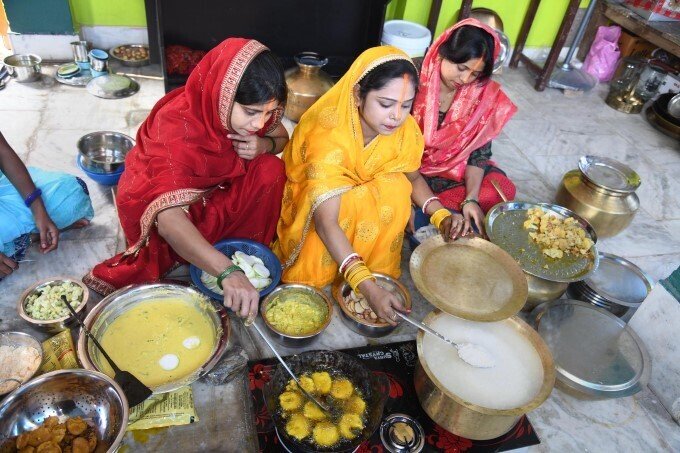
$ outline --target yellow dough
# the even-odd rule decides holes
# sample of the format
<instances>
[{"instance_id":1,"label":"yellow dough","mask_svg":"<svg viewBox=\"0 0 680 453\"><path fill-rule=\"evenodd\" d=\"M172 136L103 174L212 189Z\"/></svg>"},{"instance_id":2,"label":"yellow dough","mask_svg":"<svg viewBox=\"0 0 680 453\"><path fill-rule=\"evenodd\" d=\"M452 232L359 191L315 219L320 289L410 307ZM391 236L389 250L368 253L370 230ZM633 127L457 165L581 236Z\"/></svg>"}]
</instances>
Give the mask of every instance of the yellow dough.
<instances>
[{"instance_id":1,"label":"yellow dough","mask_svg":"<svg viewBox=\"0 0 680 453\"><path fill-rule=\"evenodd\" d=\"M324 371L325 372L318 372L312 373L312 379L314 383L315 387L319 394L323 395L328 394L331 390L332 381L331 377L329 373Z\"/></svg>"},{"instance_id":2,"label":"yellow dough","mask_svg":"<svg viewBox=\"0 0 680 453\"><path fill-rule=\"evenodd\" d=\"M340 433L344 438L349 439L353 439L364 428L364 424L362 420L359 415L353 414L344 414L341 419L339 423L339 427Z\"/></svg>"},{"instance_id":3,"label":"yellow dough","mask_svg":"<svg viewBox=\"0 0 680 453\"><path fill-rule=\"evenodd\" d=\"M343 400L349 398L352 394L354 390L353 384L349 380L345 379L339 379L332 382L331 394L334 398Z\"/></svg>"},{"instance_id":4,"label":"yellow dough","mask_svg":"<svg viewBox=\"0 0 680 453\"><path fill-rule=\"evenodd\" d=\"M337 443L339 439L339 435L338 428L330 422L321 422L314 427L313 434L314 441L320 446L324 447L328 447L333 445Z\"/></svg>"},{"instance_id":5,"label":"yellow dough","mask_svg":"<svg viewBox=\"0 0 680 453\"><path fill-rule=\"evenodd\" d=\"M166 383L187 377L204 364L213 352L217 335L213 324L207 314L196 309L194 305L179 299L151 300L138 304L114 320L100 335L99 341L120 368L130 372L151 388L158 387ZM173 354L179 358L178 366L170 370L163 369L159 362L164 355ZM115 373L101 357L97 362L98 367L106 374L112 377ZM197 337L200 341L199 345L192 349L187 349L182 342L189 337Z\"/></svg>"},{"instance_id":6,"label":"yellow dough","mask_svg":"<svg viewBox=\"0 0 680 453\"><path fill-rule=\"evenodd\" d=\"M286 425L286 432L291 436L299 440L306 438L311 432L311 425L308 419L304 415L296 413L291 416L290 419Z\"/></svg>"}]
</instances>

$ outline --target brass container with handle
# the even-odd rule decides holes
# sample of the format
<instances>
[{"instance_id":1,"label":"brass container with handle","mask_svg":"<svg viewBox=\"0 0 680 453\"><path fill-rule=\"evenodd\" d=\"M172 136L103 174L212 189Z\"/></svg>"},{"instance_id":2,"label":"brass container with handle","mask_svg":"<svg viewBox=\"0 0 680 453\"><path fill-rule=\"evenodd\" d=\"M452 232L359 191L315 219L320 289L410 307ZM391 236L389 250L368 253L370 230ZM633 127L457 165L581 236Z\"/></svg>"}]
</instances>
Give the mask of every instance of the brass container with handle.
<instances>
[{"instance_id":1,"label":"brass container with handle","mask_svg":"<svg viewBox=\"0 0 680 453\"><path fill-rule=\"evenodd\" d=\"M612 237L624 230L632 221L641 204L635 191L640 184L640 179L636 172L625 165L612 159L595 156L584 156L579 161L579 169L571 170L564 175L556 196L556 203L574 211L589 222L597 233L598 237Z\"/></svg>"},{"instance_id":2,"label":"brass container with handle","mask_svg":"<svg viewBox=\"0 0 680 453\"><path fill-rule=\"evenodd\" d=\"M296 67L287 70L285 73L286 82L288 90L285 116L293 121L298 122L306 110L310 107L325 93L334 85L332 79L321 69L328 63L328 59L315 52L303 52L295 56Z\"/></svg>"}]
</instances>

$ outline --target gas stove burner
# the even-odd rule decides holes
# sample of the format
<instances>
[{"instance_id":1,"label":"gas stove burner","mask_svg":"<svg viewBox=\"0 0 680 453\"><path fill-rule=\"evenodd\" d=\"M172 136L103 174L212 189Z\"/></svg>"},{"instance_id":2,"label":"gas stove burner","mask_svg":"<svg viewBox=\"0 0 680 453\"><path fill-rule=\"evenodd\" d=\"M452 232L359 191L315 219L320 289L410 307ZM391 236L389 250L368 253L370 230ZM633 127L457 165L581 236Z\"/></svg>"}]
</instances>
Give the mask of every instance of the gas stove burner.
<instances>
[{"instance_id":1,"label":"gas stove burner","mask_svg":"<svg viewBox=\"0 0 680 453\"><path fill-rule=\"evenodd\" d=\"M380 430L380 434L383 445L392 453L416 453L421 452L424 446L425 438L424 431L421 425L413 418L405 414L396 413L390 415L383 420Z\"/></svg>"}]
</instances>

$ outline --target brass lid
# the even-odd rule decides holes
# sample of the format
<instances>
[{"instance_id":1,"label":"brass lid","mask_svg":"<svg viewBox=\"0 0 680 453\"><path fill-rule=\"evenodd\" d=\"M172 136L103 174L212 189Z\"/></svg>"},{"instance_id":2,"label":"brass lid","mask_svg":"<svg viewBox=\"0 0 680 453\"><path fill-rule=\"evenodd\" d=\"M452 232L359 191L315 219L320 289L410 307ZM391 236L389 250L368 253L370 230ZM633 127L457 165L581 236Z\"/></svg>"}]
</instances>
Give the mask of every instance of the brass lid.
<instances>
[{"instance_id":1,"label":"brass lid","mask_svg":"<svg viewBox=\"0 0 680 453\"><path fill-rule=\"evenodd\" d=\"M589 181L597 186L601 187L614 192L625 193L630 193L635 191L641 184L640 176L636 172L626 165L613 159L604 157L587 155L579 158L579 168L584 177Z\"/></svg>"},{"instance_id":2,"label":"brass lid","mask_svg":"<svg viewBox=\"0 0 680 453\"><path fill-rule=\"evenodd\" d=\"M442 236L438 235L423 242L413 253L410 260L410 272L416 287L428 301L441 310L454 316L475 321L498 321L516 314L524 305L527 299L528 291L527 281L521 268L509 254L494 244L478 237L461 239L448 243L443 240Z\"/></svg>"}]
</instances>

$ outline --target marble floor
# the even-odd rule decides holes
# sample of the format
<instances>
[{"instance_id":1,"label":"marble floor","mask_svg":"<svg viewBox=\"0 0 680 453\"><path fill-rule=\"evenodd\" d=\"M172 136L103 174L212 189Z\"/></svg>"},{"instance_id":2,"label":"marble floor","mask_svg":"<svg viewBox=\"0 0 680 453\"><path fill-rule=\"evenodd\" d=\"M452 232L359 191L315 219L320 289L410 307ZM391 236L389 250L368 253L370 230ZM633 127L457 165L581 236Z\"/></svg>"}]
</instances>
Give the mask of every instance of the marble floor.
<instances>
[{"instance_id":1,"label":"marble floor","mask_svg":"<svg viewBox=\"0 0 680 453\"><path fill-rule=\"evenodd\" d=\"M600 250L630 259L657 280L665 277L680 264L680 151L678 143L653 129L641 115L628 115L614 111L603 103L607 87L601 86L586 94L567 96L558 90L533 91L526 70L505 70L498 78L520 110L493 145L494 159L518 185L518 200L551 202L563 174L577 167L578 157L587 154L607 156L627 163L641 175L642 184L638 191L642 206L631 226L621 235L600 241ZM0 130L23 160L30 166L65 171L88 179L75 165L76 143L83 134L99 130L119 131L134 136L138 127L163 93L163 81L140 78L141 90L134 96L120 100L106 100L93 97L83 89L61 85L48 75L36 84L10 83L0 94ZM672 422L649 389L633 397L610 401L581 401L557 389L547 402L530 416L542 442L531 451L680 451L680 428ZM22 264L19 270L0 283L0 331L25 328L16 315L15 306L18 297L25 288L37 280L59 275L82 276L95 264L119 251L124 246L110 189L88 180L96 215L90 228L63 233L58 250L42 257L33 247L27 257L36 261ZM367 344L366 339L346 330L335 312L329 331L314 347L339 349ZM261 341L250 338L242 330L237 336L252 358L270 355ZM414 338L415 332L409 326L400 326L394 334L382 340L391 342ZM416 315L424 316L432 307L416 294L414 300ZM412 288L405 249L403 280ZM55 68L46 67L44 72L53 73Z\"/></svg>"}]
</instances>

